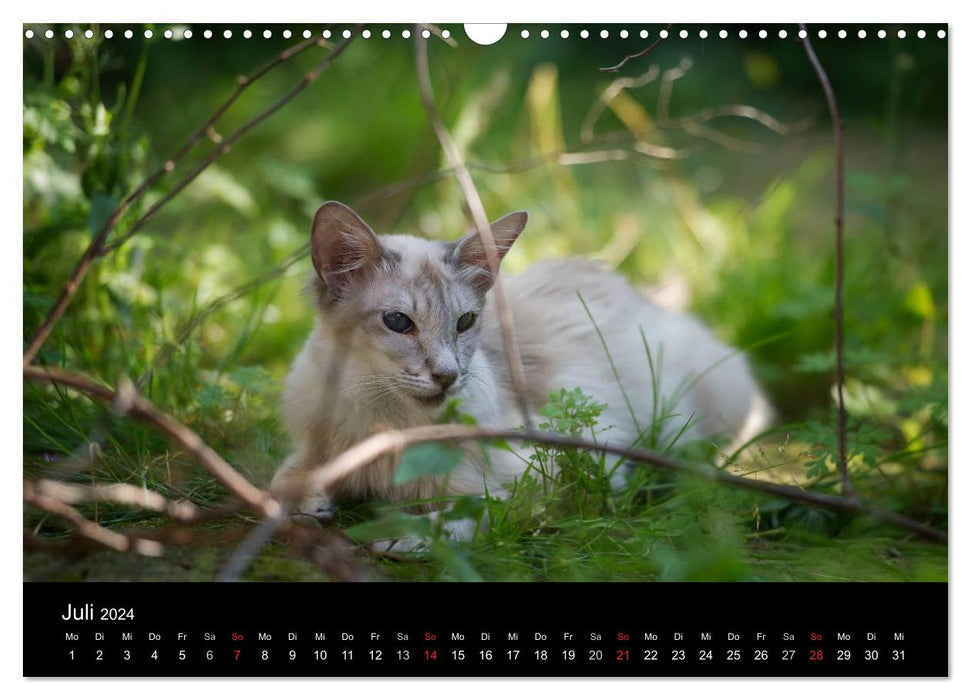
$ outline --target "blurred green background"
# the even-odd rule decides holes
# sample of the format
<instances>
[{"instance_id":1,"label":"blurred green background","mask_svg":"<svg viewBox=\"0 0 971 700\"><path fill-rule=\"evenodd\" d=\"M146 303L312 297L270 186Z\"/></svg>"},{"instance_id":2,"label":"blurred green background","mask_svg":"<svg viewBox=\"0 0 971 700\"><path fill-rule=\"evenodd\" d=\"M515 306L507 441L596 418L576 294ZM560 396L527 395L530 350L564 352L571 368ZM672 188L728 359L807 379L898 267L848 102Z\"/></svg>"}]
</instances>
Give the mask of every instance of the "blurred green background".
<instances>
[{"instance_id":1,"label":"blurred green background","mask_svg":"<svg viewBox=\"0 0 971 700\"><path fill-rule=\"evenodd\" d=\"M616 74L600 71L655 41L660 25L641 40L638 27L589 26L590 38L579 38L579 27L530 27L510 26L504 40L489 48L471 44L460 26L445 25L456 47L432 36L428 50L437 102L493 218L515 209L529 209L530 225L503 265L512 273L544 257L571 254L594 256L623 271L634 284L702 317L724 340L746 349L781 417L746 474L834 490L832 421L833 148L829 117L819 83L790 25L786 40L748 27L748 39L698 35L701 26L687 26L691 38L672 36ZM129 376L153 402L185 421L251 479L264 485L289 448L276 416L279 385L311 325L311 306L301 291L309 268L306 246L312 212L326 198L348 202L377 230L453 240L467 231L469 217L418 99L413 42L391 25L369 27L311 86L246 136L114 253L98 260L37 360L115 383ZM835 27L813 43L835 89L846 127L847 201L845 314L852 470L859 491L877 504L947 528L947 45L929 25L927 38L874 35L837 38ZM24 339L30 339L95 231L118 202L177 149L231 93L236 81L319 27L250 26L254 38L243 39L241 26L192 27L192 39L166 40L164 29L181 38L182 26L134 27L134 37L82 39L83 24L68 41L61 25L53 38L24 39ZM591 516L565 513L552 529L521 503L487 505L519 516L468 545L444 543L418 562L377 561L391 578L630 579L946 579L946 548L920 543L899 530L787 503L686 484L672 496L662 482L657 498ZM223 494L203 472L151 431L63 389L24 383L24 463L27 476L70 473L75 480L125 480L206 505ZM32 552L25 560L26 577L208 578L226 554L218 548L180 550L151 565L101 553L80 569ZM215 128L224 137L288 91L327 54L315 46L279 66L246 91ZM249 573L256 578L313 577L276 542ZM208 138L123 218L117 237L213 146ZM85 513L111 527L154 527L151 514L102 504ZM38 536L64 538L63 524L27 510L24 525ZM780 128L739 116L696 119L726 104L771 115ZM616 79L648 76L657 71L598 107L598 99Z\"/></svg>"}]
</instances>

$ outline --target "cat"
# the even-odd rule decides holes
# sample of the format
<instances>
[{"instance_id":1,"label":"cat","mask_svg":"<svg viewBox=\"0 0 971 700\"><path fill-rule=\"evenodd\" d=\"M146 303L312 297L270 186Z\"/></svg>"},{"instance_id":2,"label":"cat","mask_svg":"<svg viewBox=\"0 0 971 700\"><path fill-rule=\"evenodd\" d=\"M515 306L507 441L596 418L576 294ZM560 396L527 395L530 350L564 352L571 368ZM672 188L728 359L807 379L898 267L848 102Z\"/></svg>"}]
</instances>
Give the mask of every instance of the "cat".
<instances>
[{"instance_id":1,"label":"cat","mask_svg":"<svg viewBox=\"0 0 971 700\"><path fill-rule=\"evenodd\" d=\"M294 513L326 513L333 498L415 501L467 494L500 496L527 466L522 456L505 450L482 451L470 446L462 463L446 477L425 477L395 484L396 458L384 457L347 475L326 493L303 488L308 472L377 431L435 423L447 400L457 396L461 410L483 426L508 429L526 424L513 388L492 288L494 282L482 240L474 232L454 242L432 241L408 235L377 235L352 209L332 200L318 208L311 227L312 290L317 306L315 325L287 378L282 403L284 424L297 446L273 478L271 492L292 496ZM662 311L616 274L578 257L539 262L518 276L502 277L526 381L526 401L533 426L541 421L536 412L556 390L577 388L607 406L598 423L597 442L629 446L652 421L655 394L670 414L662 434L666 440L683 428L682 441L722 435L744 442L768 426L772 412L743 355L723 344L694 316ZM501 260L527 225L527 212L510 213L490 225ZM448 521L453 537L469 538L474 524Z\"/></svg>"}]
</instances>

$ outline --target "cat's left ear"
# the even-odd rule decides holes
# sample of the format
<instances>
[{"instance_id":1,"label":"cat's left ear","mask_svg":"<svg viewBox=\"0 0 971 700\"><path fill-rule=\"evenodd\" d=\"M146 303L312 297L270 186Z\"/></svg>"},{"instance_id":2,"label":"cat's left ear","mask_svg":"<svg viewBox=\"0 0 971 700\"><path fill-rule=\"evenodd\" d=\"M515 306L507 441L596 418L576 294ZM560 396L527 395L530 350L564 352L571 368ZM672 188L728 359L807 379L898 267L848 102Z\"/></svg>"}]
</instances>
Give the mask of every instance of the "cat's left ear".
<instances>
[{"instance_id":1,"label":"cat's left ear","mask_svg":"<svg viewBox=\"0 0 971 700\"><path fill-rule=\"evenodd\" d=\"M461 267L474 272L473 284L484 293L490 289L494 282L486 254L485 247L477 231L469 234L456 242L452 259ZM529 215L524 211L518 211L509 214L491 223L490 227L495 241L500 263L526 226Z\"/></svg>"},{"instance_id":2,"label":"cat's left ear","mask_svg":"<svg viewBox=\"0 0 971 700\"><path fill-rule=\"evenodd\" d=\"M313 264L318 276L325 284L335 298L339 298L346 287L379 261L383 254L383 248L371 228L352 209L338 202L328 200L317 210L313 222L311 236L311 253Z\"/></svg>"}]
</instances>

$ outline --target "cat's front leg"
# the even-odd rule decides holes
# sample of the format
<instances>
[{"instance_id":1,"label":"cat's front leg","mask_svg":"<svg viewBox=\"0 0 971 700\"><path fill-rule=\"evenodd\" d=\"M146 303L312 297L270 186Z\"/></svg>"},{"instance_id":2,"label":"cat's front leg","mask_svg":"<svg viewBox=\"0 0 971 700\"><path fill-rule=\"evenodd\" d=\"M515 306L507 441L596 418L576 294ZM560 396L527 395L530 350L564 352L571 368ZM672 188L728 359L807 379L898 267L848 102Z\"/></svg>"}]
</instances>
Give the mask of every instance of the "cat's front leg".
<instances>
[{"instance_id":1,"label":"cat's front leg","mask_svg":"<svg viewBox=\"0 0 971 700\"><path fill-rule=\"evenodd\" d=\"M333 515L333 506L329 495L323 488L313 489L308 488L308 478L312 470L316 465L315 461L309 460L304 450L298 450L285 461L275 474L270 483L270 492L285 505L289 513L294 516L304 516L322 520L330 519Z\"/></svg>"}]
</instances>

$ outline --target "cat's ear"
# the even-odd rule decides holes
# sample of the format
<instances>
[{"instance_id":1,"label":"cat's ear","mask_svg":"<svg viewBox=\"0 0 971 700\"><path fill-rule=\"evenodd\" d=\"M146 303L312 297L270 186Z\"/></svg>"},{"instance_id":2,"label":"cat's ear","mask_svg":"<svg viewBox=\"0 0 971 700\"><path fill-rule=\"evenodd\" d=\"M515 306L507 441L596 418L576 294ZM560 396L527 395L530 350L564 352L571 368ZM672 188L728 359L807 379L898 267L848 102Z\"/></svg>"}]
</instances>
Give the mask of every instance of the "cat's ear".
<instances>
[{"instance_id":1,"label":"cat's ear","mask_svg":"<svg viewBox=\"0 0 971 700\"><path fill-rule=\"evenodd\" d=\"M452 260L460 267L472 273L472 283L483 293L489 290L494 283L484 245L478 232L472 232L456 242ZM527 225L528 215L526 211L518 211L509 214L490 224L500 262Z\"/></svg>"},{"instance_id":2,"label":"cat's ear","mask_svg":"<svg viewBox=\"0 0 971 700\"><path fill-rule=\"evenodd\" d=\"M338 296L355 277L366 271L380 260L384 251L374 232L352 209L337 201L328 201L319 207L314 217L311 234L311 256L316 273L333 295Z\"/></svg>"}]
</instances>

